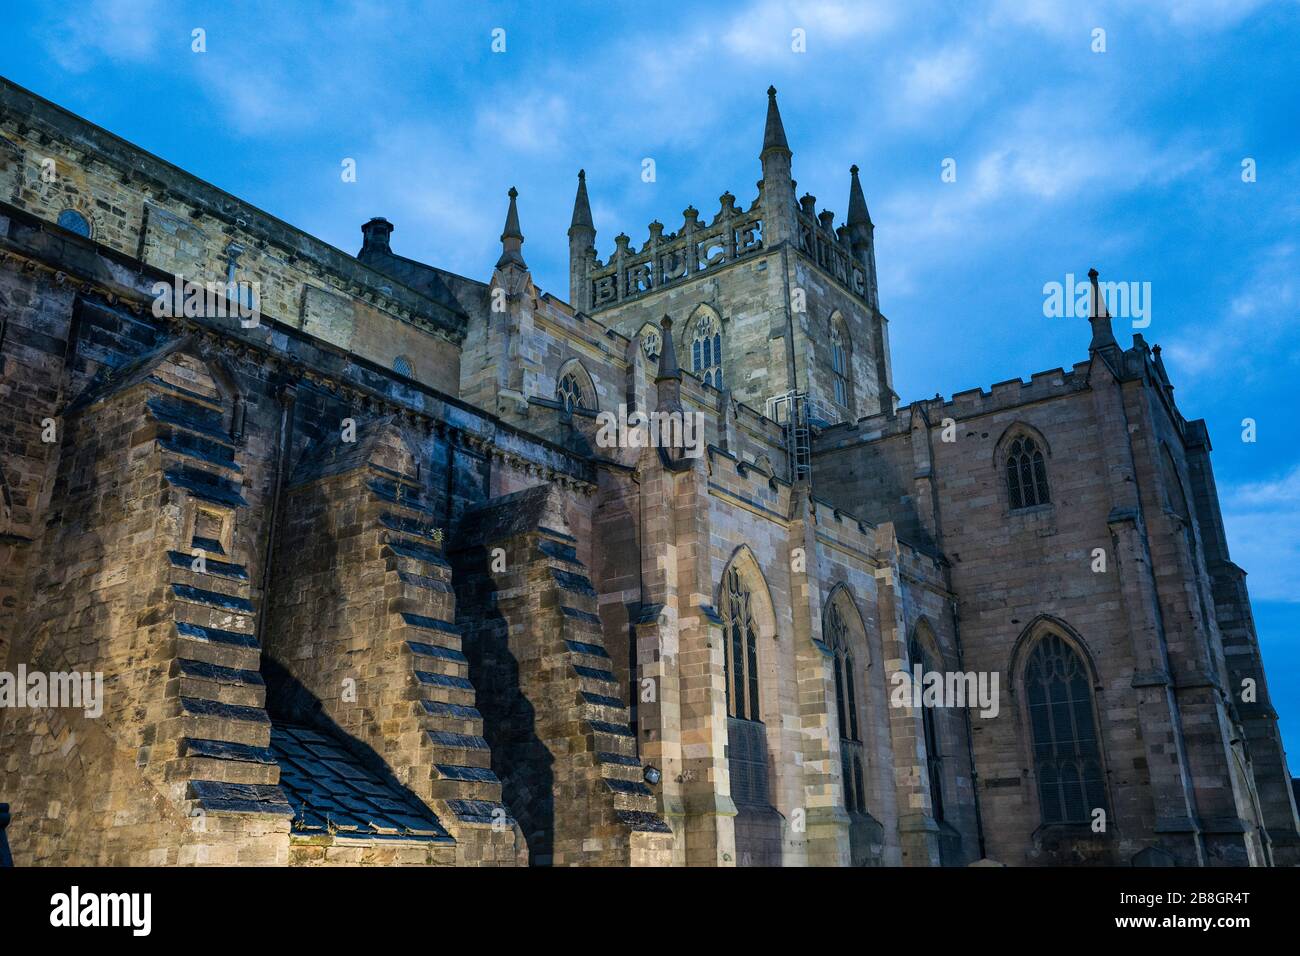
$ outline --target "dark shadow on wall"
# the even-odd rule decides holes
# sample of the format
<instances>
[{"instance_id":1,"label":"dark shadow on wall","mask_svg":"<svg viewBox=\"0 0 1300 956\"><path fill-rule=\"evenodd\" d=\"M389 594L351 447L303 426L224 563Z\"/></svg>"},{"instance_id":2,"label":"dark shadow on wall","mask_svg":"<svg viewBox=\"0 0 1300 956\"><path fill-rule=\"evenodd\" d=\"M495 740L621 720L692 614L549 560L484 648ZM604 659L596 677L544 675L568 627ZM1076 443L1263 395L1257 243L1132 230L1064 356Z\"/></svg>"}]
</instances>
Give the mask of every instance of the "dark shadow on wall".
<instances>
[{"instance_id":1,"label":"dark shadow on wall","mask_svg":"<svg viewBox=\"0 0 1300 956\"><path fill-rule=\"evenodd\" d=\"M266 710L273 724L302 726L329 737L354 757L386 785L414 803L416 807L427 807L426 802L398 780L383 757L367 744L350 735L328 716L321 701L276 660L263 651L261 658L260 671L266 683Z\"/></svg>"},{"instance_id":2,"label":"dark shadow on wall","mask_svg":"<svg viewBox=\"0 0 1300 956\"><path fill-rule=\"evenodd\" d=\"M503 784L502 800L519 823L527 844L530 866L550 866L553 860L556 809L554 794L554 758L537 733L535 708L525 695L521 685L518 661L509 647L509 623L497 607L495 583L490 573L490 552L484 545L449 553L453 568L453 586L456 594L457 624L462 629L462 648L469 661L469 675L476 692L477 705L483 717L483 733L491 748L491 767Z\"/></svg>"},{"instance_id":3,"label":"dark shadow on wall","mask_svg":"<svg viewBox=\"0 0 1300 956\"><path fill-rule=\"evenodd\" d=\"M850 827L851 867L868 867L881 866L885 837L883 825L867 812L849 811Z\"/></svg>"}]
</instances>

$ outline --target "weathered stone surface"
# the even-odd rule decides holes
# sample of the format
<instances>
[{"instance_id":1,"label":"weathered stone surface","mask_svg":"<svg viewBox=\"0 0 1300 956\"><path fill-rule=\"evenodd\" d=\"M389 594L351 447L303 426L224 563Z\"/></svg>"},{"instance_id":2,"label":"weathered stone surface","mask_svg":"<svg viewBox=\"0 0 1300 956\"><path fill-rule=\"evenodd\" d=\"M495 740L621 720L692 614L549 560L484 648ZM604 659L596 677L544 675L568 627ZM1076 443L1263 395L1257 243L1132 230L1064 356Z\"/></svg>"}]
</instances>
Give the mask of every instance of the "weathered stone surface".
<instances>
[{"instance_id":1,"label":"weathered stone surface","mask_svg":"<svg viewBox=\"0 0 1300 956\"><path fill-rule=\"evenodd\" d=\"M1086 362L982 389L898 407L876 281L873 229L855 170L845 226L793 195L792 154L770 93L759 196L748 206L724 193L716 217L689 208L673 233L656 221L643 245L620 236L602 262L583 178L570 231L571 304L535 287L521 244L529 197L511 196L502 257L481 282L395 255L388 220L371 220L354 259L0 80L0 670L103 675L102 714L84 706L5 707L0 713L0 797L13 808L7 837L19 865L668 865L1255 864L1300 863L1300 826L1243 581L1226 548L1204 423L1183 418L1157 352L1096 339ZM1035 746L1028 661L1050 638L1068 643L1083 671L1075 716L1095 733L1105 830L1045 811L1052 790ZM233 260L237 277L260 283L262 314L251 327L223 311L172 317L156 314L154 284L225 275ZM704 423L697 458L601 438L599 414L681 410ZM895 698L896 676L923 662L944 676L997 675L996 714ZM1014 485L1006 461L1027 437L1042 451L1042 499L1027 505ZM55 225L65 209L87 217L89 238Z\"/></svg>"}]
</instances>

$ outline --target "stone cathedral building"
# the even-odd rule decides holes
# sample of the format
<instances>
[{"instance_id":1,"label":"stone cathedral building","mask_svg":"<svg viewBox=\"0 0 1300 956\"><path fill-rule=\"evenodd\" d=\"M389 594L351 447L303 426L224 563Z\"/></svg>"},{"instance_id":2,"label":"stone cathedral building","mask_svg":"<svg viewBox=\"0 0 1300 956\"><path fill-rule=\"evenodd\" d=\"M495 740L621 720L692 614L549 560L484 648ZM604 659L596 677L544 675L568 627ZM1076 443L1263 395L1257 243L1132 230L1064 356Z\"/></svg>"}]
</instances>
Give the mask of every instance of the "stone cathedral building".
<instances>
[{"instance_id":1,"label":"stone cathedral building","mask_svg":"<svg viewBox=\"0 0 1300 956\"><path fill-rule=\"evenodd\" d=\"M758 188L600 246L581 172L571 226L568 301L535 286L523 243L528 199L510 191L498 261L468 278L401 256L401 212L368 221L356 256L330 246L14 85L0 82L0 656L0 801L10 804L9 840L15 864L816 865L1290 865L1300 861L1296 810L1241 571L1227 551L1204 422L1183 417L1158 348L1118 342L1099 294L1071 367L900 406L877 284L874 228L855 166L844 225L797 189L774 90L769 89ZM608 441L609 414L704 423L694 442ZM186 281L227 290L208 301L167 292ZM991 699L953 699L978 685Z\"/></svg>"}]
</instances>

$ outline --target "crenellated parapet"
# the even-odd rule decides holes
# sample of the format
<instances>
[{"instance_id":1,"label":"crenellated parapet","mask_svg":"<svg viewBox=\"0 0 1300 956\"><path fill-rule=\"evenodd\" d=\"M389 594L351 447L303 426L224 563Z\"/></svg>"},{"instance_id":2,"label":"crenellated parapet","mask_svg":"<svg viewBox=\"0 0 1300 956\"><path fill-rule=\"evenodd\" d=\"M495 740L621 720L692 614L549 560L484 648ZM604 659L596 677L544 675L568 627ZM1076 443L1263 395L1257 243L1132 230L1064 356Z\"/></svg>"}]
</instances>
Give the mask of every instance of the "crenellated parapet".
<instances>
[{"instance_id":1,"label":"crenellated parapet","mask_svg":"<svg viewBox=\"0 0 1300 956\"><path fill-rule=\"evenodd\" d=\"M932 426L940 426L945 418L960 421L977 418L1022 405L1067 395L1087 388L1090 362L1082 362L1067 370L1058 368L1033 374L1028 381L1013 379L995 384L987 391L981 388L974 388L955 393L948 400L938 395L931 399L915 401L893 413L882 413L864 417L855 422L837 424L823 430L816 436L814 454L840 447L910 433L915 416L924 418Z\"/></svg>"},{"instance_id":2,"label":"crenellated parapet","mask_svg":"<svg viewBox=\"0 0 1300 956\"><path fill-rule=\"evenodd\" d=\"M650 222L648 238L638 248L626 233L616 236L614 251L603 261L596 254L596 229L592 219L584 171L580 171L572 223L570 229L570 297L577 310L594 313L698 277L740 260L785 247L794 247L848 293L877 309L873 230L855 165L852 174L847 223L835 226L835 214L827 209L817 213L815 197L808 195L796 203L790 153L773 89L769 89L767 120L761 156L763 172L754 201L746 208L738 208L735 195L727 191L720 197L719 211L706 223L693 205L683 211L683 223L676 232L665 233L663 222Z\"/></svg>"},{"instance_id":3,"label":"crenellated parapet","mask_svg":"<svg viewBox=\"0 0 1300 956\"><path fill-rule=\"evenodd\" d=\"M761 194L746 210L737 209L735 196L728 192L720 196L720 210L708 223L701 223L699 211L690 205L683 213L683 224L677 232L664 235L664 225L656 220L649 225L649 237L640 249L635 249L626 233L616 237L616 248L606 262L592 256L588 279L591 311L596 311L616 305L756 254L764 248L764 232Z\"/></svg>"},{"instance_id":4,"label":"crenellated parapet","mask_svg":"<svg viewBox=\"0 0 1300 956\"><path fill-rule=\"evenodd\" d=\"M797 247L847 290L872 305L872 278L867 265L855 253L849 226L834 227L835 214L827 209L816 214L816 198L805 193L795 213Z\"/></svg>"}]
</instances>

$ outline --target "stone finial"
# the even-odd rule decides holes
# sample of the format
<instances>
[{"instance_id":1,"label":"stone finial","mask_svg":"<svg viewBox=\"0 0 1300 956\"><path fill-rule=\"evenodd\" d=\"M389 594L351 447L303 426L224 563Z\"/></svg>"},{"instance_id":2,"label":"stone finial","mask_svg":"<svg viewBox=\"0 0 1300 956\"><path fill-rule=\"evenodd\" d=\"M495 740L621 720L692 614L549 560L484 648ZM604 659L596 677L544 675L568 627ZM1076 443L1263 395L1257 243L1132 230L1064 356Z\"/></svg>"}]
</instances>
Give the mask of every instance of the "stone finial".
<instances>
[{"instance_id":1,"label":"stone finial","mask_svg":"<svg viewBox=\"0 0 1300 956\"><path fill-rule=\"evenodd\" d=\"M1089 348L1090 352L1106 348L1118 348L1118 344L1113 334L1110 317L1099 288L1098 278L1100 273L1093 267L1088 273L1091 285L1091 308L1090 323L1092 327L1092 337Z\"/></svg>"},{"instance_id":2,"label":"stone finial","mask_svg":"<svg viewBox=\"0 0 1300 956\"><path fill-rule=\"evenodd\" d=\"M571 238L576 231L589 231L594 238L595 232L585 180L585 169L580 169L578 175L578 183L570 229L568 234Z\"/></svg>"},{"instance_id":3,"label":"stone finial","mask_svg":"<svg viewBox=\"0 0 1300 956\"><path fill-rule=\"evenodd\" d=\"M872 225L865 198L859 178L859 169L856 164L850 167L851 179L850 195L847 222L850 227L857 226L871 227Z\"/></svg>"},{"instance_id":4,"label":"stone finial","mask_svg":"<svg viewBox=\"0 0 1300 956\"><path fill-rule=\"evenodd\" d=\"M799 203L804 214L812 218L816 218L816 197L809 193L805 193L803 197L800 198Z\"/></svg>"},{"instance_id":5,"label":"stone finial","mask_svg":"<svg viewBox=\"0 0 1300 956\"><path fill-rule=\"evenodd\" d=\"M656 384L667 381L674 381L680 383L682 376L676 355L675 344L672 333L672 321L669 316L664 315L660 323L662 331L662 341L657 373L655 380Z\"/></svg>"},{"instance_id":6,"label":"stone finial","mask_svg":"<svg viewBox=\"0 0 1300 956\"><path fill-rule=\"evenodd\" d=\"M768 103L763 146L760 158L772 150L781 150L789 155L790 151L776 99L776 89L773 85L768 88Z\"/></svg>"},{"instance_id":7,"label":"stone finial","mask_svg":"<svg viewBox=\"0 0 1300 956\"><path fill-rule=\"evenodd\" d=\"M821 226L824 230L830 233L834 234L834 221L835 215L833 211L827 210L823 210L818 215L818 219Z\"/></svg>"},{"instance_id":8,"label":"stone finial","mask_svg":"<svg viewBox=\"0 0 1300 956\"><path fill-rule=\"evenodd\" d=\"M393 224L383 217L373 217L362 226L363 240L362 254L371 253L391 253L390 236L394 228Z\"/></svg>"},{"instance_id":9,"label":"stone finial","mask_svg":"<svg viewBox=\"0 0 1300 956\"><path fill-rule=\"evenodd\" d=\"M508 264L513 264L525 269L527 268L521 253L521 249L524 239L520 227L516 201L519 192L513 186L508 190L509 206L504 229L501 238L503 252L497 263L497 267L501 268Z\"/></svg>"}]
</instances>

